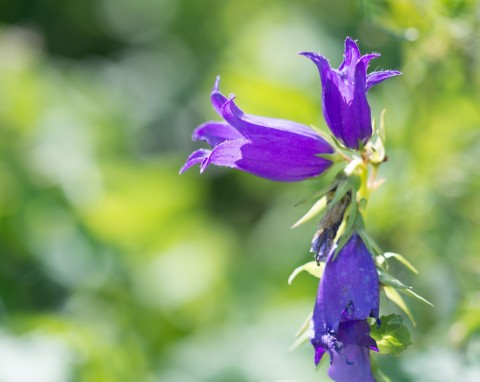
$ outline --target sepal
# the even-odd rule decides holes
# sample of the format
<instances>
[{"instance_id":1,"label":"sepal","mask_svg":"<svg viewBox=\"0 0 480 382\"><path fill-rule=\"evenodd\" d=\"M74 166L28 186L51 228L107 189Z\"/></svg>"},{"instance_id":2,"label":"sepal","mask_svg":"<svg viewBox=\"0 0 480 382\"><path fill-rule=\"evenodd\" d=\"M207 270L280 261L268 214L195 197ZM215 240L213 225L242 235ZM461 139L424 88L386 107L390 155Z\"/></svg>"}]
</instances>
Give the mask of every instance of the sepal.
<instances>
[{"instance_id":1,"label":"sepal","mask_svg":"<svg viewBox=\"0 0 480 382\"><path fill-rule=\"evenodd\" d=\"M320 279L322 275L325 267L325 263L321 262L318 265L316 261L311 261L309 262L296 268L289 277L288 280L288 284L291 285L291 284L298 274L302 272L302 271L306 271L312 275Z\"/></svg>"},{"instance_id":2,"label":"sepal","mask_svg":"<svg viewBox=\"0 0 480 382\"><path fill-rule=\"evenodd\" d=\"M416 326L416 322L414 317L412 313L402 297L398 291L394 288L390 286L385 286L384 284L383 289L387 298L393 302L407 315L414 326Z\"/></svg>"},{"instance_id":3,"label":"sepal","mask_svg":"<svg viewBox=\"0 0 480 382\"><path fill-rule=\"evenodd\" d=\"M304 322L295 335L295 339L288 349L288 351L292 351L296 349L303 344L308 342L311 336L312 331L311 326L311 324L313 313L310 313Z\"/></svg>"},{"instance_id":4,"label":"sepal","mask_svg":"<svg viewBox=\"0 0 480 382\"><path fill-rule=\"evenodd\" d=\"M310 209L309 211L294 224L290 227L293 229L310 220L319 214L323 212L327 205L327 198L325 195L319 199Z\"/></svg>"}]
</instances>

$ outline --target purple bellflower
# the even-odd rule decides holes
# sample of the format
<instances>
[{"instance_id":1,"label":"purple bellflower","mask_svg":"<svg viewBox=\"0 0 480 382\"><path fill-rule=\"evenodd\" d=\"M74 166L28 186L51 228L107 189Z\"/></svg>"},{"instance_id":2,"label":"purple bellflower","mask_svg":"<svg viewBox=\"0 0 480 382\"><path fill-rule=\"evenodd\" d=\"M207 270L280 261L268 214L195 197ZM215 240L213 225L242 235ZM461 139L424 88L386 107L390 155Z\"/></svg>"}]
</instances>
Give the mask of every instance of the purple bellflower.
<instances>
[{"instance_id":1,"label":"purple bellflower","mask_svg":"<svg viewBox=\"0 0 480 382\"><path fill-rule=\"evenodd\" d=\"M392 70L373 72L367 75L367 69L370 61L381 55L376 53L367 54L362 56L355 41L347 37L345 43L344 59L338 69L332 69L325 57L313 52L304 52L300 54L311 59L317 66L320 73L322 85L322 102L323 112L326 122L334 136L349 149L357 149L371 137L372 133L371 113L366 94L370 88L393 76L401 74L400 72Z\"/></svg>"},{"instance_id":2,"label":"purple bellflower","mask_svg":"<svg viewBox=\"0 0 480 382\"><path fill-rule=\"evenodd\" d=\"M331 365L328 374L338 382L353 381L352 376L359 376L358 381L374 381L370 370L369 349L378 351L376 343L370 336L370 328L367 321L367 317L375 317L379 323L379 281L377 271L372 257L362 240L355 232L334 261L334 252L330 253L327 259L324 273L321 279L312 320L313 331L311 342L315 351L315 364L319 363L325 352L329 352Z\"/></svg>"},{"instance_id":3,"label":"purple bellflower","mask_svg":"<svg viewBox=\"0 0 480 382\"><path fill-rule=\"evenodd\" d=\"M212 121L204 123L195 129L192 135L192 139L206 141L213 149L200 149L193 152L188 158L180 173L184 172L193 165L200 164L201 173L211 164L238 169L269 180L287 182L294 182L318 176L328 169L332 162L317 155L330 154L335 151L327 142L308 126L285 120L254 116L242 112L234 102L234 97L226 98L218 89L219 77L216 82L211 94L211 102L214 109L225 121Z\"/></svg>"}]
</instances>

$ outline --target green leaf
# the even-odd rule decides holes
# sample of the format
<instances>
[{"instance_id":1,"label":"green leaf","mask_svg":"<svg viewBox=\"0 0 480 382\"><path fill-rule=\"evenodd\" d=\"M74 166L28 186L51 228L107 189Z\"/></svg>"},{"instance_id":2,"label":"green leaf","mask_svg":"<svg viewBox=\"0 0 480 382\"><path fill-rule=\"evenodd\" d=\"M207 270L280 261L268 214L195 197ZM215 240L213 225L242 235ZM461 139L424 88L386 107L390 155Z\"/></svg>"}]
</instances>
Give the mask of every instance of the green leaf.
<instances>
[{"instance_id":1,"label":"green leaf","mask_svg":"<svg viewBox=\"0 0 480 382\"><path fill-rule=\"evenodd\" d=\"M403 318L399 315L392 314L390 315L381 317L382 324L378 328L376 324L371 325L371 336L377 343L380 353L395 355L406 349L411 343L411 336L409 330L403 323Z\"/></svg>"},{"instance_id":2,"label":"green leaf","mask_svg":"<svg viewBox=\"0 0 480 382\"><path fill-rule=\"evenodd\" d=\"M388 299L395 303L397 306L405 312L411 321L414 326L416 326L416 322L412 313L399 293L395 288L388 286L383 286L383 289Z\"/></svg>"},{"instance_id":3,"label":"green leaf","mask_svg":"<svg viewBox=\"0 0 480 382\"><path fill-rule=\"evenodd\" d=\"M407 268L411 271L416 274L418 274L418 272L417 270L406 258L399 254L391 252L386 252L383 254L385 258L394 258L401 263Z\"/></svg>"},{"instance_id":4,"label":"green leaf","mask_svg":"<svg viewBox=\"0 0 480 382\"><path fill-rule=\"evenodd\" d=\"M399 289L400 292L415 298L419 300L432 307L434 307L434 305L426 299L413 291L412 289Z\"/></svg>"},{"instance_id":5,"label":"green leaf","mask_svg":"<svg viewBox=\"0 0 480 382\"><path fill-rule=\"evenodd\" d=\"M318 200L305 215L296 222L291 228L295 228L306 222L310 220L314 217L319 214L324 210L327 205L327 198L328 197L324 196Z\"/></svg>"},{"instance_id":6,"label":"green leaf","mask_svg":"<svg viewBox=\"0 0 480 382\"><path fill-rule=\"evenodd\" d=\"M318 278L322 276L325 265L324 263L320 263L320 265L317 264L316 261L311 261L301 266L296 268L292 273L288 279L288 283L290 286L292 282L299 273L303 271L306 271L312 275Z\"/></svg>"}]
</instances>

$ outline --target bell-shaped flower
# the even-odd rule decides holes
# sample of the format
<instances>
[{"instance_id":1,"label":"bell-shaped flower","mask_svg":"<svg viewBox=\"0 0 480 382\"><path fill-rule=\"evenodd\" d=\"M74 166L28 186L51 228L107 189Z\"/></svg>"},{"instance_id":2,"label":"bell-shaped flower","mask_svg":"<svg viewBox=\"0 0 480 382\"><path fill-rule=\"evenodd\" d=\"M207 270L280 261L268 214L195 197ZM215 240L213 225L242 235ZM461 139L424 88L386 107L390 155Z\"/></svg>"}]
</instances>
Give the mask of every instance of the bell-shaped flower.
<instances>
[{"instance_id":1,"label":"bell-shaped flower","mask_svg":"<svg viewBox=\"0 0 480 382\"><path fill-rule=\"evenodd\" d=\"M347 37L345 44L344 59L338 69L331 68L329 62L324 56L311 52L304 52L300 54L309 58L317 65L320 73L322 85L322 98L323 112L326 122L334 136L349 149L357 149L371 137L372 131L371 113L367 98L367 93L370 88L391 77L402 73L392 70L373 72L367 75L367 69L370 61L381 55L374 53L361 56L359 49L355 41Z\"/></svg>"},{"instance_id":2,"label":"bell-shaped flower","mask_svg":"<svg viewBox=\"0 0 480 382\"><path fill-rule=\"evenodd\" d=\"M294 182L318 176L330 167L332 162L320 156L322 154L331 154L335 151L324 139L308 126L286 120L254 116L243 113L234 102L234 97L227 98L218 90L219 78L216 82L211 94L211 100L213 107L224 121L212 121L204 123L195 129L192 135L192 139L206 141L213 149L201 149L193 152L188 158L185 164L179 172L182 173L195 164L200 164L201 173L211 164L234 168L272 181Z\"/></svg>"},{"instance_id":3,"label":"bell-shaped flower","mask_svg":"<svg viewBox=\"0 0 480 382\"><path fill-rule=\"evenodd\" d=\"M333 251L327 259L324 272L321 279L312 319L313 333L311 339L315 352L315 363L318 364L325 352L329 353L331 362L330 373L340 375L356 370L364 370L363 375L368 375L370 368L370 362L368 356L368 349L378 350L375 342L370 336L370 328L366 320L369 317L379 318L379 281L377 271L372 257L359 235L354 233L335 259ZM338 381L354 381L351 373L349 378L334 379ZM358 379L364 381L373 381L373 377L369 379Z\"/></svg>"}]
</instances>

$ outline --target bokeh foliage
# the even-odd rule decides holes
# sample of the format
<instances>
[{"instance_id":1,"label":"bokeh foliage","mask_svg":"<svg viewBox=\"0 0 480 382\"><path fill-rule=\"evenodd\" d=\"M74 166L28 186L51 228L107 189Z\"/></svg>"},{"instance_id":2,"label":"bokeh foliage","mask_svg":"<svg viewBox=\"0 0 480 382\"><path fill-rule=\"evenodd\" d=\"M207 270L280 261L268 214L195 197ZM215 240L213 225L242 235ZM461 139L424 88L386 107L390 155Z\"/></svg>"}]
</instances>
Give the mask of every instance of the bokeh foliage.
<instances>
[{"instance_id":1,"label":"bokeh foliage","mask_svg":"<svg viewBox=\"0 0 480 382\"><path fill-rule=\"evenodd\" d=\"M336 66L340 61L345 35L358 39L363 52L378 51L383 55L371 65L403 71L404 75L372 90L370 96L374 117L387 107L387 164L382 167L388 182L372 197L367 227L384 249L404 254L421 272L415 279L398 268L398 275L435 304L435 309L410 301L419 326L412 329L414 345L397 357L377 357L378 365L395 381L476 381L480 379L480 108L480 3L474 0L270 1L125 0L75 1L43 0L1 1L0 7L0 381L194 381L323 380L325 374L314 371L312 350L307 346L288 354L295 331L312 308L317 286L314 278L301 274L290 287L286 282L291 270L310 259L308 250L315 223L291 231L289 226L305 212L305 206L293 207L296 201L326 183L321 179L298 184L276 184L228 170L211 168L200 177L194 169L179 177L177 172L190 150L200 145L189 142L193 127L215 116L207 99L216 74L221 74L224 93L234 92L241 107L251 113L294 120L323 127L320 105L320 83L315 67L295 53L304 50L322 51ZM385 313L396 312L394 305L382 300Z\"/></svg>"}]
</instances>

